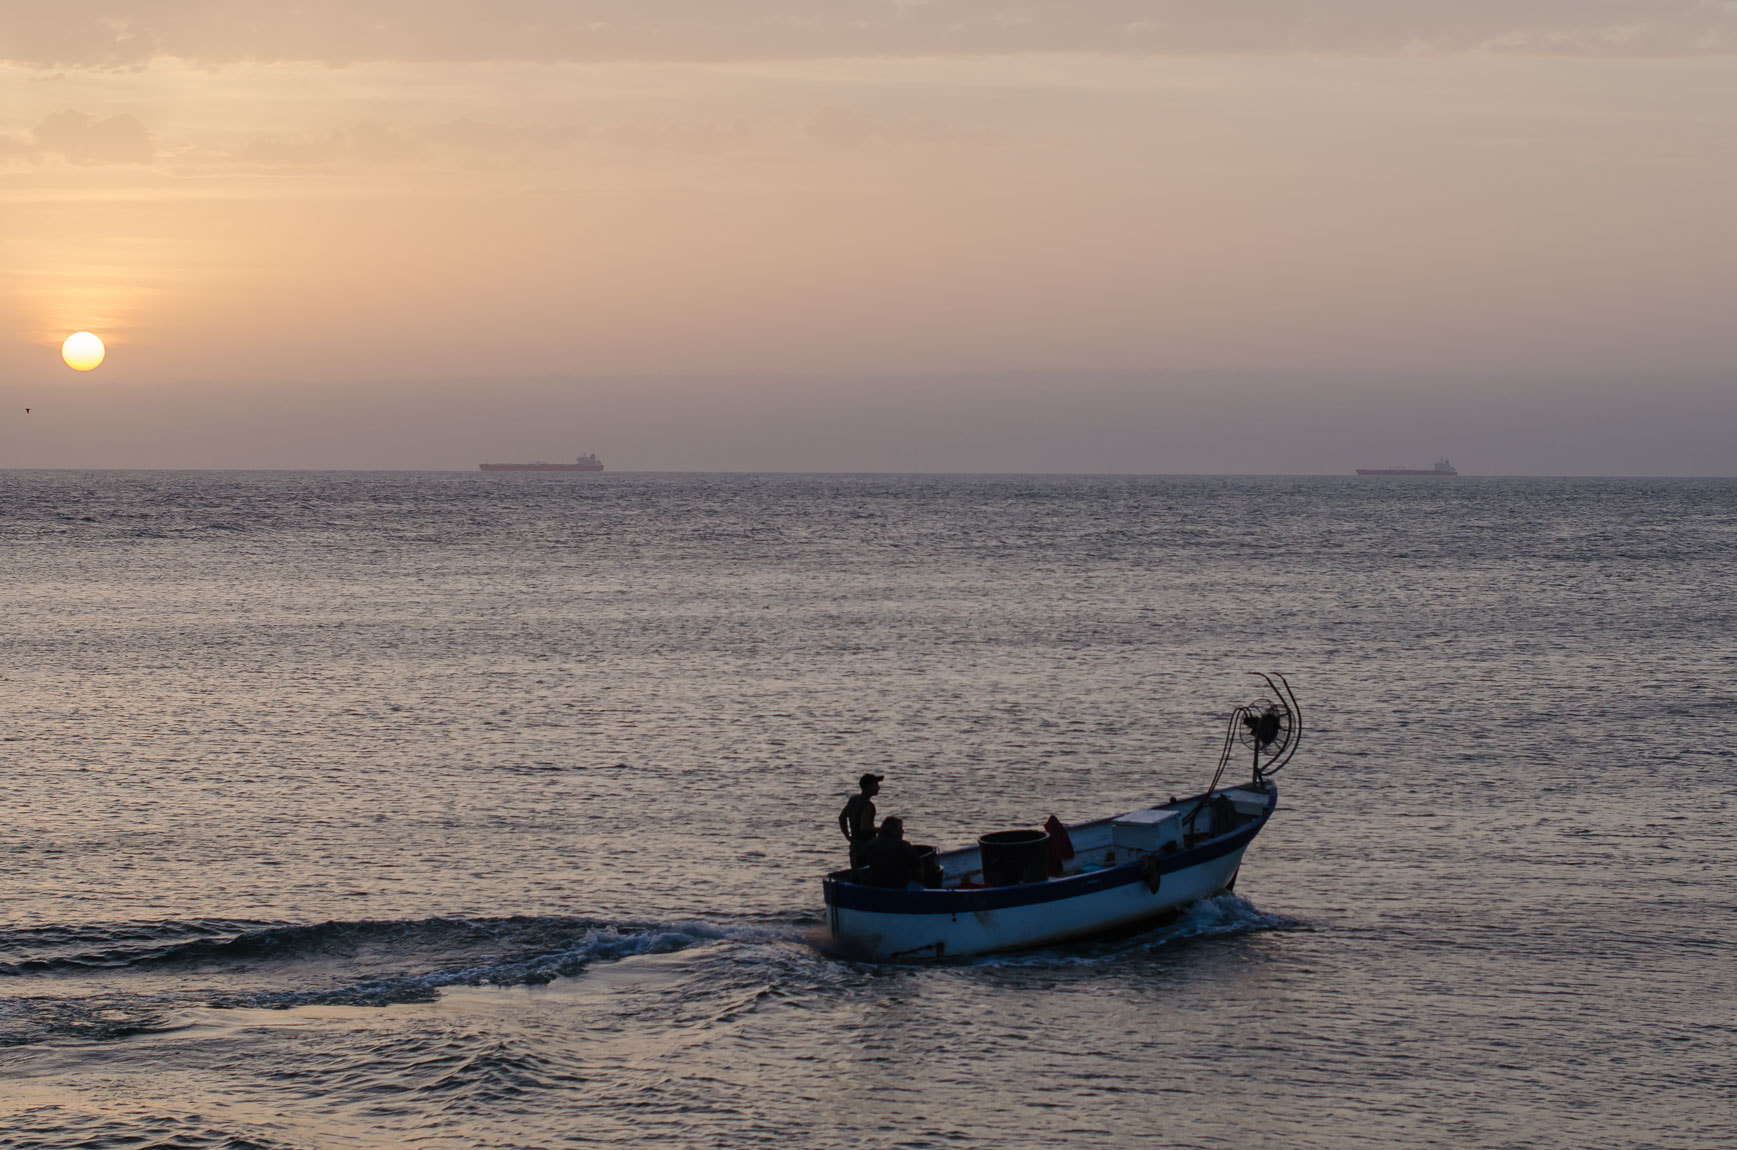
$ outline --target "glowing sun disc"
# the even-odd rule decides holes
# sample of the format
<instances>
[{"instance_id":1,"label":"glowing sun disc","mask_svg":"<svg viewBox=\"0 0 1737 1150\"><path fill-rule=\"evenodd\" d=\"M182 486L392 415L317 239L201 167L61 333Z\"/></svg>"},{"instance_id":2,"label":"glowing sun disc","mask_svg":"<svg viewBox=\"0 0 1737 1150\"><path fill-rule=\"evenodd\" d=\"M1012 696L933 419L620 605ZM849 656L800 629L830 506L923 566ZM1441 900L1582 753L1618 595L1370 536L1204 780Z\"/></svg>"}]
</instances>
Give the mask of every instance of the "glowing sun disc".
<instances>
[{"instance_id":1,"label":"glowing sun disc","mask_svg":"<svg viewBox=\"0 0 1737 1150\"><path fill-rule=\"evenodd\" d=\"M100 365L105 358L106 350L102 340L91 332L78 332L66 338L62 347L62 356L65 363L74 370L89 371Z\"/></svg>"}]
</instances>

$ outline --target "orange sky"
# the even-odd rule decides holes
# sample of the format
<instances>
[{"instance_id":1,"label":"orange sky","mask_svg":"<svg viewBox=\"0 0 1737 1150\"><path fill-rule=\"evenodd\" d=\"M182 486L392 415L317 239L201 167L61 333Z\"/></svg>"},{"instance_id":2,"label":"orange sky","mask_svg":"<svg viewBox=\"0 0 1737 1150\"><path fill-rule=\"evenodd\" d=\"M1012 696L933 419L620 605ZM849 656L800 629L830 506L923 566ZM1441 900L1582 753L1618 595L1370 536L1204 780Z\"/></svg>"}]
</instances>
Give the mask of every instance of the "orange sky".
<instances>
[{"instance_id":1,"label":"orange sky","mask_svg":"<svg viewBox=\"0 0 1737 1150\"><path fill-rule=\"evenodd\" d=\"M1728 380L1737 362L1737 59L1730 6L1645 0L1600 5L1595 23L1570 3L1337 5L1301 22L1281 5L1082 0L1077 3L623 0L314 4L101 3L3 3L0 10L0 396L54 405L61 395L222 395L245 442L248 404L309 389L423 388L442 411L496 380L624 378L700 377L771 414L802 378L846 408L888 381L945 372L991 403L1002 379L1120 370L1161 389L1180 372L1294 373L1305 392L1335 374L1406 379L1422 395L1464 379L1513 378L1558 391L1591 374L1643 393L1660 379ZM0 422L0 450L21 464L81 463L75 427L58 440ZM207 441L185 437L133 445L139 461L234 465ZM109 340L110 361L86 378L59 365L59 341L84 327ZM355 465L429 462L456 442L444 425L423 454L356 449ZM498 431L473 412L453 460ZM653 441L634 448L663 466L703 465ZM735 465L769 465L759 443Z\"/></svg>"}]
</instances>

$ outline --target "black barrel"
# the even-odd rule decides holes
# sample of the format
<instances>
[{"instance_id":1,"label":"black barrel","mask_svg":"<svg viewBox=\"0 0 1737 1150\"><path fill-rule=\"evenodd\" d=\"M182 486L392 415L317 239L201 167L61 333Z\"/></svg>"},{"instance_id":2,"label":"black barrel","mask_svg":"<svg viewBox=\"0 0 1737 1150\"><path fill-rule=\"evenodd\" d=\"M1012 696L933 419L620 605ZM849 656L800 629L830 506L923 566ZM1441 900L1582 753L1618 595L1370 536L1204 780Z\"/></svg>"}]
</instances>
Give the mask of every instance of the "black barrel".
<instances>
[{"instance_id":1,"label":"black barrel","mask_svg":"<svg viewBox=\"0 0 1737 1150\"><path fill-rule=\"evenodd\" d=\"M993 887L1046 881L1048 877L1048 834L1041 830L1012 830L987 834L979 838L984 885Z\"/></svg>"}]
</instances>

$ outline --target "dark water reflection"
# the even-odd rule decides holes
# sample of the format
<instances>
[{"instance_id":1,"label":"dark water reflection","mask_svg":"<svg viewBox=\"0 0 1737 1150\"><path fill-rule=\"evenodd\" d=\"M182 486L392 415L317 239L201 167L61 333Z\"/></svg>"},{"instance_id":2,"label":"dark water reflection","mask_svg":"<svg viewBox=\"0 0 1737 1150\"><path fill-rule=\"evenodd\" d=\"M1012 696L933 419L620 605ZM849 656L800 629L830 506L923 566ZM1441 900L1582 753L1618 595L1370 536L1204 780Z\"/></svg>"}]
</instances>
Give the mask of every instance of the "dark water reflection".
<instances>
[{"instance_id":1,"label":"dark water reflection","mask_svg":"<svg viewBox=\"0 0 1737 1150\"><path fill-rule=\"evenodd\" d=\"M1737 485L1725 482L998 479L10 473L0 479L6 654L1 695L0 1146L124 1146L984 1145L1697 1147L1736 1144L1731 679ZM817 952L818 875L840 856L831 817L862 769L889 774L883 805L931 841L1129 807L1203 782L1225 710L1248 694L1246 669L1288 671L1310 706L1312 736L1239 880L1239 891L1152 935L926 970L855 966Z\"/></svg>"}]
</instances>

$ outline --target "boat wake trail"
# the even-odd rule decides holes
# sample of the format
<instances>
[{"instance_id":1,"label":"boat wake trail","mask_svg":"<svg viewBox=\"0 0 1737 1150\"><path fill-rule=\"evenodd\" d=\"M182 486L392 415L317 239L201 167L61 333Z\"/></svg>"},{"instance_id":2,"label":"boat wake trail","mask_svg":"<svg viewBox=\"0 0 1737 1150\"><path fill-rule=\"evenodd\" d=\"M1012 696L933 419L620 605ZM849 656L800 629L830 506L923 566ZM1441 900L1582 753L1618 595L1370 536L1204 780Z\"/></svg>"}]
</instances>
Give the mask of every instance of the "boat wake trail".
<instances>
[{"instance_id":1,"label":"boat wake trail","mask_svg":"<svg viewBox=\"0 0 1737 1150\"><path fill-rule=\"evenodd\" d=\"M541 985L623 959L722 946L703 961L708 982L794 978L799 983L827 984L860 965L827 958L813 947L816 923L802 915L770 920L648 922L560 916L516 916L340 921L306 924L212 920L0 930L0 1047L64 1040L104 1041L186 1025L186 1011L198 1007L280 1009L314 1006L374 1007L433 1001L448 987ZM1126 937L968 961L964 966L1095 966L1201 939L1294 928L1299 924L1227 894L1198 903L1169 926Z\"/></svg>"},{"instance_id":2,"label":"boat wake trail","mask_svg":"<svg viewBox=\"0 0 1737 1150\"><path fill-rule=\"evenodd\" d=\"M61 1036L112 1038L167 1027L176 1009L199 1006L281 1009L315 1005L379 1006L435 1000L443 987L537 985L580 974L591 966L639 955L672 953L718 942L780 943L802 940L803 920L723 922L623 922L560 916L517 916L505 918L438 918L398 921L363 920L301 925L214 920L0 931L0 1027L0 1047Z\"/></svg>"},{"instance_id":3,"label":"boat wake trail","mask_svg":"<svg viewBox=\"0 0 1737 1150\"><path fill-rule=\"evenodd\" d=\"M1226 893L1196 903L1175 924L1141 937L1147 946L1162 945L1191 939L1260 932L1298 929L1302 924L1285 916L1260 911L1250 902L1234 894Z\"/></svg>"},{"instance_id":4,"label":"boat wake trail","mask_svg":"<svg viewBox=\"0 0 1737 1150\"><path fill-rule=\"evenodd\" d=\"M703 922L654 923L614 922L585 918L517 916L499 919L450 917L409 920L334 921L308 925L215 920L0 931L0 977L96 971L245 968L313 961L334 961L366 966L393 963L416 956L465 956L476 960L460 981L547 981L572 963L681 948L697 943L778 930L778 924L728 925Z\"/></svg>"}]
</instances>

